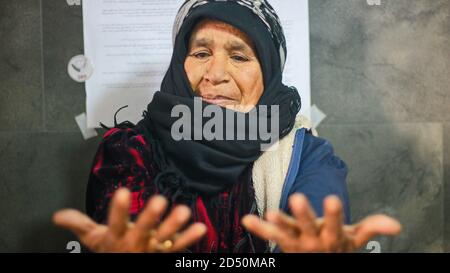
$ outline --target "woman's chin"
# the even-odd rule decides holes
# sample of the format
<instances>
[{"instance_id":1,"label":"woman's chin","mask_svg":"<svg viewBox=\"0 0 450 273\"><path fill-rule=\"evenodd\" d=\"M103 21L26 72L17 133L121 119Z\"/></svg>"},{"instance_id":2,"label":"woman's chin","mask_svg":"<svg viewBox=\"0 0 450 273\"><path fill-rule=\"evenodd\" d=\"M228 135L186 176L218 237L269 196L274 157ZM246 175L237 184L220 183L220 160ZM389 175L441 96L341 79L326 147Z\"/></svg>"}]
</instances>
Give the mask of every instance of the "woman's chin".
<instances>
[{"instance_id":1,"label":"woman's chin","mask_svg":"<svg viewBox=\"0 0 450 273\"><path fill-rule=\"evenodd\" d=\"M238 112L247 113L251 111L255 106L253 105L244 105L236 104L234 105L226 105L222 107L224 107L231 110Z\"/></svg>"}]
</instances>

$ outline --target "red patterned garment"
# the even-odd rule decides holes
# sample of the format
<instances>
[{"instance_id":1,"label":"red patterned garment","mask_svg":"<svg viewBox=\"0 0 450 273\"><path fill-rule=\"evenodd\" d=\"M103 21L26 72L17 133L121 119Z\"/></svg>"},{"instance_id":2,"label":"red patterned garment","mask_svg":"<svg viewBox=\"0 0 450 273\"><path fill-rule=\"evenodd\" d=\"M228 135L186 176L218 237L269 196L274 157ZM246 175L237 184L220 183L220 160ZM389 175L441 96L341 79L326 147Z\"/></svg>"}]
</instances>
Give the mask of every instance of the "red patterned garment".
<instances>
[{"instance_id":1,"label":"red patterned garment","mask_svg":"<svg viewBox=\"0 0 450 273\"><path fill-rule=\"evenodd\" d=\"M159 173L159 169L153 161L151 147L139 125L128 128L112 128L105 133L95 156L90 175L87 192L86 209L89 216L99 223L106 223L108 209L111 198L116 190L122 187L128 188L132 194L132 200L130 210L130 218L134 221L139 213L144 207L148 199L153 195L159 193L157 187L153 181L154 177ZM241 253L268 252L267 243L248 233L240 223L240 219L247 214L257 214L257 210L251 178L251 167L249 167L232 187L215 196L209 197L197 197L195 204L190 205L193 217L190 222L203 222L207 227L207 233L204 238L185 252L198 252L205 253L228 252ZM187 155L185 160L190 160Z\"/></svg>"}]
</instances>

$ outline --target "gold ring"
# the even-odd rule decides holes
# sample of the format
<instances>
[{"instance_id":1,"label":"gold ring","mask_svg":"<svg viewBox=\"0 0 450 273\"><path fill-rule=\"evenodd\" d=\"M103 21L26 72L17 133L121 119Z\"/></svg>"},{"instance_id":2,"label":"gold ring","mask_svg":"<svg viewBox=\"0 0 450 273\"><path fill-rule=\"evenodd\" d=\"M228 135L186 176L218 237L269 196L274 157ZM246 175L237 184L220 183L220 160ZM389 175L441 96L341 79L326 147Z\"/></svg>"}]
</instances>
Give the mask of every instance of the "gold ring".
<instances>
[{"instance_id":1,"label":"gold ring","mask_svg":"<svg viewBox=\"0 0 450 273\"><path fill-rule=\"evenodd\" d=\"M157 251L158 252L164 252L169 250L173 247L174 243L173 240L168 239L161 243L155 238L151 238L149 242L149 247L152 249Z\"/></svg>"},{"instance_id":2,"label":"gold ring","mask_svg":"<svg viewBox=\"0 0 450 273\"><path fill-rule=\"evenodd\" d=\"M168 249L172 248L173 244L173 241L171 240L167 240L163 242L162 245L165 250L170 250Z\"/></svg>"}]
</instances>

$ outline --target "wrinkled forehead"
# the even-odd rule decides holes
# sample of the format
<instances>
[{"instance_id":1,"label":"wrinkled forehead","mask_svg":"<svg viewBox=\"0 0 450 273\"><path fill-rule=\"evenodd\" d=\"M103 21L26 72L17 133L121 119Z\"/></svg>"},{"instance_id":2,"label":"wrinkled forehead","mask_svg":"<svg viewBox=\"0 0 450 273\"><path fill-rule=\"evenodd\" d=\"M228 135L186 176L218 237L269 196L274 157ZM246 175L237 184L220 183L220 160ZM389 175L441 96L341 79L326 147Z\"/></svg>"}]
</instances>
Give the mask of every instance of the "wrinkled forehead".
<instances>
[{"instance_id":1,"label":"wrinkled forehead","mask_svg":"<svg viewBox=\"0 0 450 273\"><path fill-rule=\"evenodd\" d=\"M253 51L256 56L256 51L255 46L253 42L249 36L244 32L234 26L219 20L207 18L200 20L194 27L190 34L189 39L189 48L197 46L206 46L212 42L211 32L220 32L228 34L228 39L227 43L230 47L234 49L241 50L249 49Z\"/></svg>"}]
</instances>

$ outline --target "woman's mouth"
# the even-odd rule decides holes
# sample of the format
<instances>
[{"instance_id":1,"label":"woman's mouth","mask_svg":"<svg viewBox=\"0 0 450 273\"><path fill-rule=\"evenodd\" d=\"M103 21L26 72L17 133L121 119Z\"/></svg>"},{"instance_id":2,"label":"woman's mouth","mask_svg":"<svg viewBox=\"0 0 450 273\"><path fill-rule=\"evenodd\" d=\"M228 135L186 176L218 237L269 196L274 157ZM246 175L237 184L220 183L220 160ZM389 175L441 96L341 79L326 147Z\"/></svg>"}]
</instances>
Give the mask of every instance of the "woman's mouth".
<instances>
[{"instance_id":1,"label":"woman's mouth","mask_svg":"<svg viewBox=\"0 0 450 273\"><path fill-rule=\"evenodd\" d=\"M217 96L213 97L202 97L202 100L208 103L223 106L234 104L236 104L236 101L228 97L222 96Z\"/></svg>"}]
</instances>

